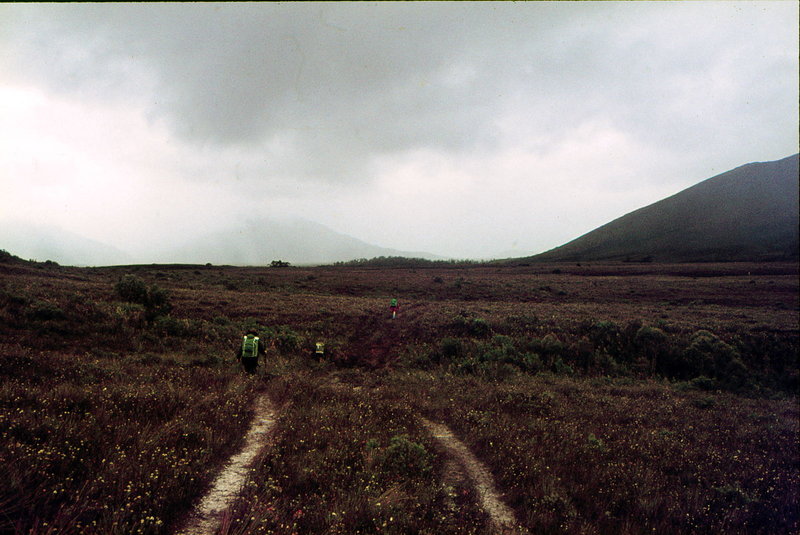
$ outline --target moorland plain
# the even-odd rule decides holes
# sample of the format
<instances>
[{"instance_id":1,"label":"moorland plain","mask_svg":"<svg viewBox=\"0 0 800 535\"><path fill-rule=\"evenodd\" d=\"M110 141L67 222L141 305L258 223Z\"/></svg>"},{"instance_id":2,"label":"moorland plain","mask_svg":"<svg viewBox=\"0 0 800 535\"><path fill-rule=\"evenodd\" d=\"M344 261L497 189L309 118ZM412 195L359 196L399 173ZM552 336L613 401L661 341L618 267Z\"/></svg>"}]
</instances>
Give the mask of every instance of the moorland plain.
<instances>
[{"instance_id":1,"label":"moorland plain","mask_svg":"<svg viewBox=\"0 0 800 535\"><path fill-rule=\"evenodd\" d=\"M0 265L0 461L9 475L0 482L0 533L174 533L225 460L241 443L257 392L267 392L279 409L273 437L259 459L220 533L491 533L492 527L468 481L454 476L443 451L426 431L418 416L448 424L491 471L501 494L517 515L520 533L789 533L800 528L798 429L798 264L572 264L500 266L253 268L209 266L142 266L75 268L5 259ZM256 378L243 376L234 357L240 334L252 326L268 341L267 361ZM324 359L310 355L316 340L327 344ZM391 297L399 299L400 313L393 321L388 309Z\"/></svg>"}]
</instances>

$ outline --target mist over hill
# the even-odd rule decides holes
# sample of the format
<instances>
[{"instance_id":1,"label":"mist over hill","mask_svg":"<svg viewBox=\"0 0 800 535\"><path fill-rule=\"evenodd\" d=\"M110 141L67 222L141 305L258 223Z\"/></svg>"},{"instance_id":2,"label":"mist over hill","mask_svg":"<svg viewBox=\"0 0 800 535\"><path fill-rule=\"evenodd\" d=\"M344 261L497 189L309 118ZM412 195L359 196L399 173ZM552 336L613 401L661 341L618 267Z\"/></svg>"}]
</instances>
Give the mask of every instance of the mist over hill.
<instances>
[{"instance_id":1,"label":"mist over hill","mask_svg":"<svg viewBox=\"0 0 800 535\"><path fill-rule=\"evenodd\" d=\"M134 258L131 254L110 245L52 226L16 221L4 221L0 226L0 248L20 258L41 261L51 260L65 265L86 266L97 266L133 263Z\"/></svg>"},{"instance_id":2,"label":"mist over hill","mask_svg":"<svg viewBox=\"0 0 800 535\"><path fill-rule=\"evenodd\" d=\"M269 265L272 260L282 260L297 264L320 264L382 256L399 256L432 259L441 258L431 254L420 252L408 252L372 245L345 234L337 232L323 225L302 219L296 219L283 221L268 219L250 219L239 227L192 238L174 248L167 248L152 252L152 256L159 262L203 263L245 265Z\"/></svg>"},{"instance_id":3,"label":"mist over hill","mask_svg":"<svg viewBox=\"0 0 800 535\"><path fill-rule=\"evenodd\" d=\"M645 261L668 262L798 260L798 211L798 154L776 161L747 164L703 181L672 196L623 216L555 249L523 259L534 261ZM403 251L376 246L308 220L250 219L233 228L204 234L190 235L168 245L131 250L123 244L116 247L50 226L4 221L0 227L0 248L23 259L52 260L61 264L87 266L141 263L176 263L248 265L269 265L274 259L309 265L382 257L400 257L439 260L444 258L428 253Z\"/></svg>"},{"instance_id":4,"label":"mist over hill","mask_svg":"<svg viewBox=\"0 0 800 535\"><path fill-rule=\"evenodd\" d=\"M250 219L235 228L191 236L166 246L153 246L136 250L125 250L54 227L20 222L3 222L0 226L0 248L20 258L40 261L51 260L65 265L92 266L131 264L170 263L248 265L268 265L274 260L281 260L296 264L322 264L381 256L419 258L435 260L442 258L425 252L410 252L376 246L334 231L323 225L300 219L282 221L267 219Z\"/></svg>"},{"instance_id":5,"label":"mist over hill","mask_svg":"<svg viewBox=\"0 0 800 535\"><path fill-rule=\"evenodd\" d=\"M625 215L557 248L529 258L534 261L592 261L605 260L675 262L718 261L796 260L798 256L798 154L780 160L747 164L703 181L674 195Z\"/></svg>"}]
</instances>

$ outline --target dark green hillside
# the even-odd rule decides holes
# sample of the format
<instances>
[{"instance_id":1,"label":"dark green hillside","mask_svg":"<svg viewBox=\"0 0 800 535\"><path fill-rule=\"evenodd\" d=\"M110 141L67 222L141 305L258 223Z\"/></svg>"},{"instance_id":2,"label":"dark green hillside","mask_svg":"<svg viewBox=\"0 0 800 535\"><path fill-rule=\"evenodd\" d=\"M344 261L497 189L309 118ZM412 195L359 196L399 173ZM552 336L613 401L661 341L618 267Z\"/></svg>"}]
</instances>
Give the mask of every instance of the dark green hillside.
<instances>
[{"instance_id":1,"label":"dark green hillside","mask_svg":"<svg viewBox=\"0 0 800 535\"><path fill-rule=\"evenodd\" d=\"M625 215L562 246L533 257L535 261L646 260L669 262L787 260L798 259L798 154L777 161L751 163L713 177L663 200Z\"/></svg>"}]
</instances>

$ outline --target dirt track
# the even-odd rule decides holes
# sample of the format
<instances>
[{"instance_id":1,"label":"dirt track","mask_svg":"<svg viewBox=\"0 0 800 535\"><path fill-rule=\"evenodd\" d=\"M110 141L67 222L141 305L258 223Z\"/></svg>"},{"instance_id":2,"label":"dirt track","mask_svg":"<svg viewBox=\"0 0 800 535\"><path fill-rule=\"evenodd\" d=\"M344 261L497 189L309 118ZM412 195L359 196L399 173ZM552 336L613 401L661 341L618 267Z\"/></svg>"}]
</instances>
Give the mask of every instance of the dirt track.
<instances>
[{"instance_id":1,"label":"dirt track","mask_svg":"<svg viewBox=\"0 0 800 535\"><path fill-rule=\"evenodd\" d=\"M432 435L448 452L467 473L478 493L482 507L489 515L497 533L510 534L524 533L517 523L513 512L501 499L494 486L493 479L489 471L449 429L443 424L435 423L423 418L422 423Z\"/></svg>"},{"instance_id":2,"label":"dirt track","mask_svg":"<svg viewBox=\"0 0 800 535\"><path fill-rule=\"evenodd\" d=\"M247 476L248 470L258 452L265 446L266 436L270 431L275 421L274 409L267 395L262 395L255 401L255 413L241 450L232 457L213 483L209 491L193 510L185 527L178 531L178 535L212 535L219 529L226 511L238 494ZM451 459L452 470L463 470L476 489L482 506L490 518L496 532L500 534L520 534L525 532L517 523L513 512L501 499L495 487L490 472L444 424L432 422L423 418L422 423L447 452ZM338 382L330 386L343 387Z\"/></svg>"},{"instance_id":3,"label":"dirt track","mask_svg":"<svg viewBox=\"0 0 800 535\"><path fill-rule=\"evenodd\" d=\"M274 424L274 409L268 397L263 393L255 402L255 413L249 430L246 436L243 448L232 457L213 483L209 491L194 509L186 526L177 533L181 535L212 535L219 528L223 515L235 499L245 480L249 468L258 452L265 444L265 439Z\"/></svg>"}]
</instances>

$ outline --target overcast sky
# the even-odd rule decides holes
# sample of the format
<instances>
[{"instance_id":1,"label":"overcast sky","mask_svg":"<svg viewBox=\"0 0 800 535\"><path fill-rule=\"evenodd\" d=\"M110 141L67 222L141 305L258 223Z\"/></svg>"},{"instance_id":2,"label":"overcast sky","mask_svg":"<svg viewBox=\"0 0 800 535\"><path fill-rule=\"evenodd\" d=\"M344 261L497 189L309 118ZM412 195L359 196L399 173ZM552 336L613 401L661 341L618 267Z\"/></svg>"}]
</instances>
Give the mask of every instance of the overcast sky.
<instances>
[{"instance_id":1,"label":"overcast sky","mask_svg":"<svg viewBox=\"0 0 800 535\"><path fill-rule=\"evenodd\" d=\"M0 221L21 220L51 225L134 252L260 217L302 217L379 246L460 258L533 253L553 248L617 217L743 163L778 159L798 152L798 2L424 2L32 4L0 4Z\"/></svg>"}]
</instances>

